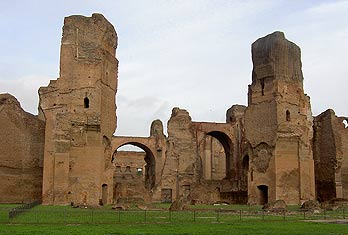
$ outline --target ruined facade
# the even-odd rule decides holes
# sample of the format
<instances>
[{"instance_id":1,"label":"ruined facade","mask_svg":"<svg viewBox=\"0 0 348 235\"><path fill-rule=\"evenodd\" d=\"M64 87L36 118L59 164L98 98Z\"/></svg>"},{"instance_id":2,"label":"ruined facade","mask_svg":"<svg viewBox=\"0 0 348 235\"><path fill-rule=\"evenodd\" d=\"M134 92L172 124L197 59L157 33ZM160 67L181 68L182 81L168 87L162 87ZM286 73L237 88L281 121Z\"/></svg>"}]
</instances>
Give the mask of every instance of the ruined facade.
<instances>
[{"instance_id":1,"label":"ruined facade","mask_svg":"<svg viewBox=\"0 0 348 235\"><path fill-rule=\"evenodd\" d=\"M263 204L269 201L283 200L288 204L298 204L311 199L327 200L337 197L348 198L348 134L343 122L348 118L336 117L333 111L329 110L313 119L309 98L304 92L299 47L286 39L283 33L275 32L255 41L252 46L253 73L248 93L248 106L234 105L226 112L226 123L193 122L188 111L174 107L167 126L168 137L164 134L162 121L158 120L152 121L149 137L113 136L116 128L116 99L118 62L116 58L117 35L112 25L101 14L93 14L92 17L72 16L65 18L61 48L60 75L57 80L52 80L48 86L39 88L40 103L38 117L24 112L15 98L8 95L0 95L1 144L0 167L0 180L3 185L0 202L19 202L40 199L47 205L95 205L116 203L123 198L141 198L146 201L170 202L181 199L195 203L212 203L220 201L235 203ZM123 152L117 150L124 145L133 145L141 148L144 152ZM11 186L23 183L18 189L10 190Z\"/></svg>"},{"instance_id":2,"label":"ruined facade","mask_svg":"<svg viewBox=\"0 0 348 235\"><path fill-rule=\"evenodd\" d=\"M60 69L60 77L56 80L51 81L48 86L39 88L40 104L39 118L46 121L42 200L44 204L66 204L72 202L79 204L98 204L99 199L106 203L112 203L112 190L109 186L113 183L112 173L114 168L110 161L111 149L111 139L116 127L116 112L115 97L117 86L117 76L118 62L115 56L115 52L117 44L117 35L112 25L101 14L93 14L92 17L74 16L65 18L61 48Z\"/></svg>"},{"instance_id":3,"label":"ruined facade","mask_svg":"<svg viewBox=\"0 0 348 235\"><path fill-rule=\"evenodd\" d=\"M290 204L296 204L306 200L315 198L313 153L311 143L313 135L311 109L309 99L303 92L303 77L301 69L300 48L293 43L286 40L283 33L276 32L254 42L252 46L252 58L253 62L252 83L249 87L248 98L248 106L245 113L245 135L252 149L250 169L253 173L253 181L249 181L250 185L249 200L262 204L269 200L281 199Z\"/></svg>"}]
</instances>

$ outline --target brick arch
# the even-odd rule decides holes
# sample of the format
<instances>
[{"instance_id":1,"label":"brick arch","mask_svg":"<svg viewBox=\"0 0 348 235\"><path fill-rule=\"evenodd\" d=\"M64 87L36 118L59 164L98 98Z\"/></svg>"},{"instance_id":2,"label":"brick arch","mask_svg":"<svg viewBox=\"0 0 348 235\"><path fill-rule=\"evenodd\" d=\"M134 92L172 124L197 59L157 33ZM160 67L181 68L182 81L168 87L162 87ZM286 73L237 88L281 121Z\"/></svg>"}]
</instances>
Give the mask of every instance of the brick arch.
<instances>
[{"instance_id":1,"label":"brick arch","mask_svg":"<svg viewBox=\"0 0 348 235\"><path fill-rule=\"evenodd\" d=\"M114 155L118 148L119 148L126 145L132 145L137 147L143 150L144 150L144 152L148 155L151 160L152 161L156 162L154 154L151 149L147 146L141 143L137 142L126 142L124 143L118 147L113 151L113 153Z\"/></svg>"},{"instance_id":2,"label":"brick arch","mask_svg":"<svg viewBox=\"0 0 348 235\"><path fill-rule=\"evenodd\" d=\"M233 144L236 143L234 134L234 130L232 126L228 123L219 123L197 122L193 122L193 127L195 131L196 136L198 145L204 142L204 138L207 136L211 136L218 140L223 147L225 152L226 160L226 178L231 178L236 174L233 172L236 168L236 162L234 158L234 153L235 149Z\"/></svg>"},{"instance_id":3,"label":"brick arch","mask_svg":"<svg viewBox=\"0 0 348 235\"><path fill-rule=\"evenodd\" d=\"M112 139L111 143L112 149L112 154L119 148L123 146L128 144L133 145L142 149L146 152L150 154L155 157L156 147L156 139L153 137L136 137L118 136L114 136Z\"/></svg>"},{"instance_id":4,"label":"brick arch","mask_svg":"<svg viewBox=\"0 0 348 235\"><path fill-rule=\"evenodd\" d=\"M151 186L148 188L153 188L156 184L156 180L160 179L159 178L156 174L157 161L156 148L156 139L153 137L132 137L118 136L114 136L111 141L112 151L111 158L117 151L117 149L123 146L128 145L132 145L141 148L146 154L146 158L148 159L147 164L151 164L148 166L152 173L151 175L153 175L153 179L151 179Z\"/></svg>"}]
</instances>

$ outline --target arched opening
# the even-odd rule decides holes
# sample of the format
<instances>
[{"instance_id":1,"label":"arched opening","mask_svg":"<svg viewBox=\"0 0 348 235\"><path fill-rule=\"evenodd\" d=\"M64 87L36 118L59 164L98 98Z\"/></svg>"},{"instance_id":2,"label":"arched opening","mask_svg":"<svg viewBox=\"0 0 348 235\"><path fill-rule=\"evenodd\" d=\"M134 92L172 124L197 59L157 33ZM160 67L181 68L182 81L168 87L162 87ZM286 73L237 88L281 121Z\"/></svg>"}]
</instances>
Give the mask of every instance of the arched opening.
<instances>
[{"instance_id":1,"label":"arched opening","mask_svg":"<svg viewBox=\"0 0 348 235\"><path fill-rule=\"evenodd\" d=\"M221 180L225 178L226 176L226 155L224 149L224 148L220 142L215 138L211 136L207 135L204 140L204 150L201 160L202 158L202 168L203 178L207 180Z\"/></svg>"},{"instance_id":2,"label":"arched opening","mask_svg":"<svg viewBox=\"0 0 348 235\"><path fill-rule=\"evenodd\" d=\"M259 205L263 205L267 203L268 203L268 186L264 185L259 185L258 187L257 185L258 191Z\"/></svg>"},{"instance_id":3,"label":"arched opening","mask_svg":"<svg viewBox=\"0 0 348 235\"><path fill-rule=\"evenodd\" d=\"M287 122L291 121L290 112L289 110L286 110L286 121L289 121Z\"/></svg>"},{"instance_id":4,"label":"arched opening","mask_svg":"<svg viewBox=\"0 0 348 235\"><path fill-rule=\"evenodd\" d=\"M122 145L115 151L112 157L112 161L115 166L114 179L114 200L116 201L121 198L144 198L154 188L155 184L155 159L153 154L149 148L142 144L138 143L134 143L130 142Z\"/></svg>"},{"instance_id":5,"label":"arched opening","mask_svg":"<svg viewBox=\"0 0 348 235\"><path fill-rule=\"evenodd\" d=\"M232 156L232 142L228 136L225 133L217 131L213 131L206 134L206 143L204 156L203 165L205 171L211 171L210 175L212 179L218 180L225 179L229 179L234 177L235 173L232 162L233 161ZM209 174L205 174L205 176L209 176Z\"/></svg>"},{"instance_id":6,"label":"arched opening","mask_svg":"<svg viewBox=\"0 0 348 235\"><path fill-rule=\"evenodd\" d=\"M247 191L248 187L248 180L249 164L249 156L247 155L245 155L242 161L242 170L241 183L241 187L243 191Z\"/></svg>"}]
</instances>

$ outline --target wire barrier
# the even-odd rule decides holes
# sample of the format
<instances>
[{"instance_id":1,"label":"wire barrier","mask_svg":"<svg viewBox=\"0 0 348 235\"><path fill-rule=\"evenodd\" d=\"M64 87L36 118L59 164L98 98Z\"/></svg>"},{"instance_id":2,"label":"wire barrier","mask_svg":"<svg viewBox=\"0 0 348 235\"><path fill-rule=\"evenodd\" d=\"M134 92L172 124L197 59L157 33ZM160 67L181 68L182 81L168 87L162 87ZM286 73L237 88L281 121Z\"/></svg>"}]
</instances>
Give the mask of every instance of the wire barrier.
<instances>
[{"instance_id":1,"label":"wire barrier","mask_svg":"<svg viewBox=\"0 0 348 235\"><path fill-rule=\"evenodd\" d=\"M289 221L312 220L346 220L346 208L341 208L337 210L333 211L326 210L316 211L301 210L289 211L284 210L275 212L260 210L227 210L223 209L211 210L191 210L181 211L159 210L123 210L101 209L87 209L64 207L56 209L41 207L32 208L28 206L24 206L13 209L0 209L0 223L29 224L104 224L127 223L184 223L188 222L207 223L232 223L235 221Z\"/></svg>"}]
</instances>

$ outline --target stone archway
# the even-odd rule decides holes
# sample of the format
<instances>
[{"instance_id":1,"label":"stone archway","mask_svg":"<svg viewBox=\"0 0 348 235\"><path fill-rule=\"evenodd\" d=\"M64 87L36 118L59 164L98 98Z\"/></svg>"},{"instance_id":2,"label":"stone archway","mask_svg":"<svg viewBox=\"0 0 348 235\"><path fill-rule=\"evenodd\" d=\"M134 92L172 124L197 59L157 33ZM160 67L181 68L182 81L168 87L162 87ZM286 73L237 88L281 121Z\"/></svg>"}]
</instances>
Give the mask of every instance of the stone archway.
<instances>
[{"instance_id":1,"label":"stone archway","mask_svg":"<svg viewBox=\"0 0 348 235\"><path fill-rule=\"evenodd\" d=\"M225 168L225 172L223 179L234 179L236 175L237 169L236 153L234 152L236 149L234 145L235 142L234 131L233 127L228 123L219 123L197 122L193 122L192 126L194 130L197 144L198 153L201 159L202 165L202 174L204 179L213 179L211 176L211 172L206 172L212 169L212 160L211 153L209 147L210 143L206 141L207 137L213 138L221 146L223 153L219 155L221 155L225 160L223 163L223 167ZM216 170L216 165L213 169Z\"/></svg>"},{"instance_id":2,"label":"stone archway","mask_svg":"<svg viewBox=\"0 0 348 235\"><path fill-rule=\"evenodd\" d=\"M112 148L112 153L110 161L115 165L115 170L113 178L114 185L113 186L113 197L116 202L120 198L142 198L145 200L149 200L158 180L160 179L156 172L158 172L157 165L158 156L156 154L156 139L153 137L126 137L118 136L112 138L111 144ZM143 152L125 151L118 151L121 147L129 145L137 147ZM123 158L122 165L118 159Z\"/></svg>"},{"instance_id":3,"label":"stone archway","mask_svg":"<svg viewBox=\"0 0 348 235\"><path fill-rule=\"evenodd\" d=\"M228 136L226 133L219 131L212 131L205 134L208 136L210 136L216 139L222 146L224 151L225 161L225 179L230 179L233 173L231 167L232 167L233 155L232 151L233 147L232 145L232 141Z\"/></svg>"},{"instance_id":4,"label":"stone archway","mask_svg":"<svg viewBox=\"0 0 348 235\"><path fill-rule=\"evenodd\" d=\"M147 190L151 190L155 187L156 179L156 162L155 157L153 153L150 148L141 143L135 142L126 142L117 148L113 153L112 159L110 160L114 161L117 156L117 149L118 149L124 146L129 145L135 146L143 150L145 154L144 155L145 166L143 167L146 169L142 169L141 172L144 170L146 172L144 173L145 179L145 187ZM127 166L126 171L127 171L128 167L130 172L130 166ZM137 171L136 174L140 174L140 171Z\"/></svg>"}]
</instances>

